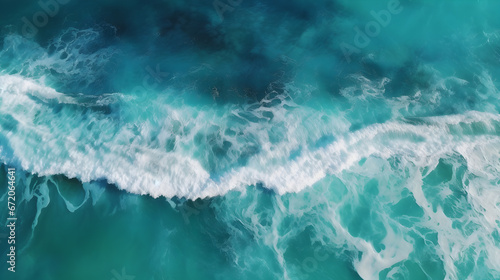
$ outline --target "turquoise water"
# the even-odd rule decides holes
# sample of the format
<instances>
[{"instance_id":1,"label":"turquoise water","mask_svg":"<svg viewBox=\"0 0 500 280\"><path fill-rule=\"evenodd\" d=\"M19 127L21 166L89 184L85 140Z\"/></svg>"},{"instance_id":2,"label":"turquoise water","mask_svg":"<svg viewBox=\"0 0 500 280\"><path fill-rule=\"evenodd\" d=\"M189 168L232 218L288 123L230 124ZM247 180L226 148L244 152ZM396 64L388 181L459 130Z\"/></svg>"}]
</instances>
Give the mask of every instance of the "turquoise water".
<instances>
[{"instance_id":1,"label":"turquoise water","mask_svg":"<svg viewBox=\"0 0 500 280\"><path fill-rule=\"evenodd\" d=\"M499 1L256 1L211 2L207 1L119 1L53 2L47 7L33 1L11 3L0 12L0 190L0 221L8 221L8 168L16 168L16 273L8 271L8 227L0 230L0 279L9 279L500 279L500 104L499 97L500 53Z\"/></svg>"}]
</instances>

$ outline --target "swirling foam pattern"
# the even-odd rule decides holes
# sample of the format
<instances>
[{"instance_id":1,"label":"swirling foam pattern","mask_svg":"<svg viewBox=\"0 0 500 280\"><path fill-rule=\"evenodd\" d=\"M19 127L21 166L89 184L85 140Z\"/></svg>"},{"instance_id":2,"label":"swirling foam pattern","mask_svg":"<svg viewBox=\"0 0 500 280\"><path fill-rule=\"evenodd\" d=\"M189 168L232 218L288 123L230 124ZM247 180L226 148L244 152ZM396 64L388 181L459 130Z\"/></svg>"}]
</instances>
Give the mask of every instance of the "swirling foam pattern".
<instances>
[{"instance_id":1,"label":"swirling foam pattern","mask_svg":"<svg viewBox=\"0 0 500 280\"><path fill-rule=\"evenodd\" d=\"M356 26L363 28L394 1L374 1L362 4L351 1L284 1L230 2L234 7L223 12L222 18L210 2L151 0L144 4L133 1L72 2L59 6L59 11L32 39L22 35L22 23L11 22L12 16L2 17L0 60L0 188L7 186L7 167L16 167L18 279L112 279L124 274L143 279L500 279L500 113L499 90L500 60L500 21L494 13L500 4L493 1L438 3L424 0L399 1L400 8L374 36L347 59L342 43L355 45ZM41 8L36 4L11 9L28 19ZM0 242L1 262L6 263L7 242ZM1 279L13 277L2 266ZM4 221L8 214L2 205L0 218ZM6 204L7 194L1 194L0 205Z\"/></svg>"}]
</instances>

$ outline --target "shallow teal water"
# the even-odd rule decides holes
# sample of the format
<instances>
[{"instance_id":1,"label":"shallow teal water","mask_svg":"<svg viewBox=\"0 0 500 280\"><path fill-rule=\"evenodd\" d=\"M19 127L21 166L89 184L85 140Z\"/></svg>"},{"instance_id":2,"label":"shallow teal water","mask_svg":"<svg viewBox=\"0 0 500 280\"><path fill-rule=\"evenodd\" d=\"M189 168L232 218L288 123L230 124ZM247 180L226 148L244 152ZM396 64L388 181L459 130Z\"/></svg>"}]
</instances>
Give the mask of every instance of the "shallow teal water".
<instances>
[{"instance_id":1,"label":"shallow teal water","mask_svg":"<svg viewBox=\"0 0 500 280\"><path fill-rule=\"evenodd\" d=\"M36 2L11 4L1 17L0 74L0 221L7 220L7 168L16 167L17 273L7 272L7 228L0 231L0 279L215 279L500 279L500 108L498 79L500 67L499 1L315 1L285 1L231 2L234 7L220 14L210 1L147 1L103 1L59 3L59 10L34 32L26 32L24 17L30 21L41 8Z\"/></svg>"}]
</instances>

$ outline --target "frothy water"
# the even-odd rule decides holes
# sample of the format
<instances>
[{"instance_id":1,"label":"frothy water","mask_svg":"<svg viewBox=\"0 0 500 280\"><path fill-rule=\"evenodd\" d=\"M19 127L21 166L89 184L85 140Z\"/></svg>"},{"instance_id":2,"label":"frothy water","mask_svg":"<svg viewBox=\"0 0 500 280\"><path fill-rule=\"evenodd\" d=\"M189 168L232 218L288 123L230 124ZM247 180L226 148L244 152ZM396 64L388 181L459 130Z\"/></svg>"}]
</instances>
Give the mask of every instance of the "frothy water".
<instances>
[{"instance_id":1,"label":"frothy water","mask_svg":"<svg viewBox=\"0 0 500 280\"><path fill-rule=\"evenodd\" d=\"M7 167L18 168L18 279L111 279L125 273L141 279L401 279L500 279L500 106L497 76L500 68L500 22L491 13L499 4L492 1L441 4L428 1L405 1L363 49L356 45L356 27L364 27L391 6L383 1L360 5L346 1L321 1L305 5L299 1L240 3L221 15L212 5L153 1L139 7L133 3L114 5L115 15L96 8L97 3L69 3L59 8L66 18L62 21L56 16L32 38L27 38L12 24L4 26L0 51L0 132L1 186L7 186ZM341 43L359 48L347 61ZM9 213L2 207L0 218L4 219ZM8 252L7 244L1 242L1 252ZM36 12L36 5L24 10Z\"/></svg>"}]
</instances>

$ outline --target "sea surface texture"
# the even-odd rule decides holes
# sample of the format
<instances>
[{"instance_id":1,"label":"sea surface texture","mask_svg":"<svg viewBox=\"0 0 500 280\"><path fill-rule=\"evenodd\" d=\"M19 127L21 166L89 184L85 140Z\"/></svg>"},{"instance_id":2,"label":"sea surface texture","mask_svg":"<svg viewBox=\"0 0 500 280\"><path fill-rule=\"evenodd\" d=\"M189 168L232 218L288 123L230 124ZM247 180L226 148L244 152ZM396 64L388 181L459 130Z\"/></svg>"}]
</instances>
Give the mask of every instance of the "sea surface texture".
<instances>
[{"instance_id":1,"label":"sea surface texture","mask_svg":"<svg viewBox=\"0 0 500 280\"><path fill-rule=\"evenodd\" d=\"M0 279L45 280L290 279L500 279L500 1L379 0L375 1L330 0L181 0L112 0L90 1L66 0L1 1L0 21ZM8 175L8 168L16 169L16 273L8 271Z\"/></svg>"}]
</instances>

